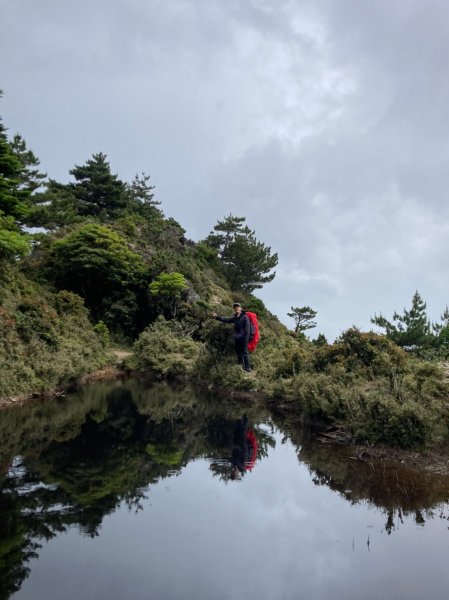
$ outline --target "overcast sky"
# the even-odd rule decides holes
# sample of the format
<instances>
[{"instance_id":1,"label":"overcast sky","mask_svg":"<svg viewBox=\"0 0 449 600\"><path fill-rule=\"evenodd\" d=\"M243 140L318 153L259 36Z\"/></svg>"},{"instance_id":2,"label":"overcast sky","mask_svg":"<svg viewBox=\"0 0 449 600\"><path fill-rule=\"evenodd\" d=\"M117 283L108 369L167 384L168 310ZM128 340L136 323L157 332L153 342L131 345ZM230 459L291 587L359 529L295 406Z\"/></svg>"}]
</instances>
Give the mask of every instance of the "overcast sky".
<instances>
[{"instance_id":1,"label":"overcast sky","mask_svg":"<svg viewBox=\"0 0 449 600\"><path fill-rule=\"evenodd\" d=\"M409 305L416 288L427 302L429 316L436 321L449 301L449 2L443 0L41 0L0 0L0 87L4 92L0 113L11 135L20 131L51 177L64 182L70 179L68 171L100 151L107 154L113 171L126 181L142 170L149 174L165 214L179 220L192 240L204 239L217 220L229 214L244 216L258 238L280 255L276 278L258 293L270 310L291 327L294 322L286 316L291 306L309 305L318 311L318 326L311 336L323 331L331 341L351 324L370 330L370 317L381 311L387 317Z\"/></svg>"}]
</instances>

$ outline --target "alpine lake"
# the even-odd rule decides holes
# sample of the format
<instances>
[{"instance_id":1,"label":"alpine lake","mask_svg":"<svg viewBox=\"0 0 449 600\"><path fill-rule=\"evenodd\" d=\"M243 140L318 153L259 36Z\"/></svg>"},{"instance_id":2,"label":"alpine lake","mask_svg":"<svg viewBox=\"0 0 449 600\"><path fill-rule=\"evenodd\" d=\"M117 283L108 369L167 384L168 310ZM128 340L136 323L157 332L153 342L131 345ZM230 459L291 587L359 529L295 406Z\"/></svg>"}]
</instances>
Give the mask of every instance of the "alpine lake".
<instances>
[{"instance_id":1,"label":"alpine lake","mask_svg":"<svg viewBox=\"0 0 449 600\"><path fill-rule=\"evenodd\" d=\"M147 383L131 380L90 383L73 393L0 411L0 599L31 600L178 600L396 599L447 599L449 595L449 477L407 468L400 463L354 455L354 448L335 443L299 424L290 423L247 401L225 399L187 387L173 387L164 383Z\"/></svg>"}]
</instances>

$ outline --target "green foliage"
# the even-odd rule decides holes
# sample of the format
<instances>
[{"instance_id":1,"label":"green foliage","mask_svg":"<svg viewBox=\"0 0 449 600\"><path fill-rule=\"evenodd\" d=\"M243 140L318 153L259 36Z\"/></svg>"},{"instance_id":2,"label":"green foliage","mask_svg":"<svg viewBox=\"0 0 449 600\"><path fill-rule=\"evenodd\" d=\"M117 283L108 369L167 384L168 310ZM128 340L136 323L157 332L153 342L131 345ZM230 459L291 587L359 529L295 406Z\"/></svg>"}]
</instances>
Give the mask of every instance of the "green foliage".
<instances>
[{"instance_id":1,"label":"green foliage","mask_svg":"<svg viewBox=\"0 0 449 600\"><path fill-rule=\"evenodd\" d=\"M324 373L304 372L277 389L284 398L290 398L290 411L294 410L295 405L310 418L345 428L353 437L355 441L366 443L381 443L404 448L421 447L431 442L444 440L448 432L448 423L443 404L418 392L417 381L411 372L402 381L402 391L400 398L391 387L388 378L377 377L375 384L369 383L356 373L348 373L337 364ZM440 397L447 396L448 390L444 391L440 388Z\"/></svg>"},{"instance_id":2,"label":"green foliage","mask_svg":"<svg viewBox=\"0 0 449 600\"><path fill-rule=\"evenodd\" d=\"M83 315L85 314L85 308L83 300L80 296L74 293L70 292L66 290L62 290L57 292L54 298L54 304L57 311L59 315L62 315L68 313Z\"/></svg>"},{"instance_id":3,"label":"green foliage","mask_svg":"<svg viewBox=\"0 0 449 600\"><path fill-rule=\"evenodd\" d=\"M166 443L153 444L148 444L145 448L146 453L152 458L155 463L173 468L180 465L182 463L183 455L183 450L177 447L173 442L169 443L165 442Z\"/></svg>"},{"instance_id":4,"label":"green foliage","mask_svg":"<svg viewBox=\"0 0 449 600\"><path fill-rule=\"evenodd\" d=\"M16 275L17 290L6 293L0 306L0 397L5 397L52 389L104 364L105 360L105 347L95 333L89 321L87 311L83 306L80 298L68 292L61 292L54 295L36 285L31 286L20 276Z\"/></svg>"},{"instance_id":5,"label":"green foliage","mask_svg":"<svg viewBox=\"0 0 449 600\"><path fill-rule=\"evenodd\" d=\"M174 321L166 321L163 317L159 317L154 323L144 330L133 346L134 354L130 364L132 368L150 375L156 375L166 377L172 377L183 376L191 372L201 347L200 343L194 341L184 331L181 323Z\"/></svg>"},{"instance_id":6,"label":"green foliage","mask_svg":"<svg viewBox=\"0 0 449 600\"><path fill-rule=\"evenodd\" d=\"M161 273L156 278L149 286L150 292L153 296L160 298L171 304L172 308L172 314L173 318L176 318L177 302L181 296L182 292L187 288L187 283L185 277L180 273L174 272L176 273Z\"/></svg>"},{"instance_id":7,"label":"green foliage","mask_svg":"<svg viewBox=\"0 0 449 600\"><path fill-rule=\"evenodd\" d=\"M447 359L449 356L449 309L447 305L441 317L441 323L432 323L432 328L434 332L433 345L430 351L433 351L434 357Z\"/></svg>"},{"instance_id":8,"label":"green foliage","mask_svg":"<svg viewBox=\"0 0 449 600\"><path fill-rule=\"evenodd\" d=\"M10 216L17 220L23 219L27 212L27 202L28 192L19 189L20 184L21 164L20 160L15 154L6 134L6 129L0 117L0 215ZM0 90L0 99L2 94Z\"/></svg>"},{"instance_id":9,"label":"green foliage","mask_svg":"<svg viewBox=\"0 0 449 600\"><path fill-rule=\"evenodd\" d=\"M95 332L99 337L103 346L105 347L109 345L110 338L109 337L109 330L107 326L104 322L100 320L93 328Z\"/></svg>"},{"instance_id":10,"label":"green foliage","mask_svg":"<svg viewBox=\"0 0 449 600\"><path fill-rule=\"evenodd\" d=\"M29 194L33 194L38 188L42 186L48 174L39 171L40 160L35 155L27 146L26 142L21 135L16 134L11 142L11 146L14 154L18 159L20 163L20 170L18 176L19 183L18 185L18 189L27 191Z\"/></svg>"},{"instance_id":11,"label":"green foliage","mask_svg":"<svg viewBox=\"0 0 449 600\"><path fill-rule=\"evenodd\" d=\"M378 394L372 394L361 397L359 405L355 407L355 413L351 423L355 439L360 441L374 443L386 443L405 448L421 447L431 439L431 433L434 426L434 416L419 403L410 399L404 403L398 403L390 397Z\"/></svg>"},{"instance_id":12,"label":"green foliage","mask_svg":"<svg viewBox=\"0 0 449 600\"><path fill-rule=\"evenodd\" d=\"M195 248L196 252L196 257L199 262L205 265L215 266L219 265L217 249L209 245L208 243L201 241L197 243Z\"/></svg>"},{"instance_id":13,"label":"green foliage","mask_svg":"<svg viewBox=\"0 0 449 600\"><path fill-rule=\"evenodd\" d=\"M45 191L35 193L32 197L32 205L26 219L27 225L38 227L44 227L51 231L69 225L81 222L84 219L79 214L76 200L69 186L62 184L50 179L46 187Z\"/></svg>"},{"instance_id":14,"label":"green foliage","mask_svg":"<svg viewBox=\"0 0 449 600\"><path fill-rule=\"evenodd\" d=\"M0 121L0 387L0 395L11 395L52 388L103 363L110 337L128 342L139 335L129 367L161 378L186 377L232 391L262 391L290 410L344 427L358 440L411 446L449 439L448 385L437 365L423 361L422 357L434 358L449 357L449 309L442 314L441 323L429 324L425 304L416 291L410 309L388 321L382 315L372 318L387 334L363 333L352 327L330 345L322 334L311 343L303 333L314 326L315 311L309 307L292 307L289 316L295 320L295 332L289 332L251 292L274 278L278 257L254 235L243 218L230 215L217 223L207 239L197 244L187 239L183 227L173 219L164 218L148 176L143 173L128 184L112 173L106 156L100 152L70 172L75 180L65 185L51 179L41 191L46 176L39 171L39 162L19 134L10 142ZM219 325L206 317L213 310L222 314L236 300L259 317L261 341L251 360L253 371L249 376L236 363L232 328ZM159 449L156 442L147 452L154 461L161 460L167 467L178 462L177 448ZM19 228L24 224L44 227L48 232L30 237ZM110 480L99 493L94 487L86 491L85 498L110 492L118 482ZM91 418L100 424L105 416L100 411ZM162 313L171 319L157 318Z\"/></svg>"},{"instance_id":15,"label":"green foliage","mask_svg":"<svg viewBox=\"0 0 449 600\"><path fill-rule=\"evenodd\" d=\"M416 290L412 300L412 305L410 310L404 309L402 316L395 311L392 322L381 315L375 315L371 320L371 322L383 329L387 337L399 346L405 349L418 352L428 346L432 344L432 338L430 322L427 316L426 309L426 304Z\"/></svg>"},{"instance_id":16,"label":"green foliage","mask_svg":"<svg viewBox=\"0 0 449 600\"><path fill-rule=\"evenodd\" d=\"M216 349L207 346L202 348L194 367L194 375L199 381L227 391L231 395L235 392L245 392L257 389L257 382L252 376L244 371L240 365L236 364L235 355L223 355Z\"/></svg>"},{"instance_id":17,"label":"green foliage","mask_svg":"<svg viewBox=\"0 0 449 600\"><path fill-rule=\"evenodd\" d=\"M307 330L316 327L316 322L313 321L317 314L318 313L308 306L300 307L295 307L291 306L291 312L287 313L288 316L294 319L295 325L295 333L302 333Z\"/></svg>"},{"instance_id":18,"label":"green foliage","mask_svg":"<svg viewBox=\"0 0 449 600\"><path fill-rule=\"evenodd\" d=\"M161 204L154 199L154 186L149 185L150 176L143 173L140 175L136 174L131 184L127 184L126 187L128 197L127 202L127 211L131 213L136 213L148 220L160 219L163 215L161 210L157 206Z\"/></svg>"},{"instance_id":19,"label":"green foliage","mask_svg":"<svg viewBox=\"0 0 449 600\"><path fill-rule=\"evenodd\" d=\"M49 274L59 288L70 290L82 296L94 315L103 316L107 324L116 325L106 316L107 310L113 311L113 303L129 301L133 291L139 284L144 272L142 258L130 249L126 239L108 227L95 223L88 223L76 229L64 237L53 242L48 262Z\"/></svg>"},{"instance_id":20,"label":"green foliage","mask_svg":"<svg viewBox=\"0 0 449 600\"><path fill-rule=\"evenodd\" d=\"M328 342L324 334L320 333L313 341L312 339L312 344L313 344L318 347L322 347L328 345Z\"/></svg>"},{"instance_id":21,"label":"green foliage","mask_svg":"<svg viewBox=\"0 0 449 600\"><path fill-rule=\"evenodd\" d=\"M209 246L217 251L221 262L223 271L232 289L249 292L262 287L264 283L272 281L275 276L275 272L271 272L278 262L277 254L271 255L271 248L258 241L255 236L255 232L250 230L244 223L246 219L242 217L235 217L230 215L222 221L218 221L214 228L214 232L211 232L206 241Z\"/></svg>"},{"instance_id":22,"label":"green foliage","mask_svg":"<svg viewBox=\"0 0 449 600\"><path fill-rule=\"evenodd\" d=\"M247 311L253 312L257 314L259 318L263 318L268 316L268 312L266 307L262 300L252 295L248 295L243 302L244 310Z\"/></svg>"},{"instance_id":23,"label":"green foliage","mask_svg":"<svg viewBox=\"0 0 449 600\"><path fill-rule=\"evenodd\" d=\"M22 233L15 224L12 217L2 217L0 214L0 264L2 260L13 260L21 256L25 256L29 252L30 246L28 235Z\"/></svg>"},{"instance_id":24,"label":"green foliage","mask_svg":"<svg viewBox=\"0 0 449 600\"><path fill-rule=\"evenodd\" d=\"M361 371L366 376L371 377L375 375L388 375L392 368L402 370L406 365L406 354L399 348L386 337L372 332L364 333L355 328L350 328L339 337L333 345L321 346L316 349L315 360L315 369L321 371L332 365L339 365L346 371Z\"/></svg>"},{"instance_id":25,"label":"green foliage","mask_svg":"<svg viewBox=\"0 0 449 600\"><path fill-rule=\"evenodd\" d=\"M74 176L76 183L70 184L70 188L76 200L77 212L83 216L95 216L108 219L119 214L126 207L127 201L126 186L117 176L111 173L110 166L106 156L101 152L93 155L91 159L87 160L86 164L80 166L76 165L69 173Z\"/></svg>"}]
</instances>

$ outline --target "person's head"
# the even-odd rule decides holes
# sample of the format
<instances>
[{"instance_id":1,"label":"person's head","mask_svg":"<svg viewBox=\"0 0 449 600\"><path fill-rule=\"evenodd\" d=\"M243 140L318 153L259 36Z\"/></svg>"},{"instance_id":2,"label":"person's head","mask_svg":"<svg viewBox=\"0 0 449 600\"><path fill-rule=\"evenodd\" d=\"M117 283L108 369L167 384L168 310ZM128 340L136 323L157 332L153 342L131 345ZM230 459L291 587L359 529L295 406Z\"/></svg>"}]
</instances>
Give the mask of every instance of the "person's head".
<instances>
[{"instance_id":1,"label":"person's head","mask_svg":"<svg viewBox=\"0 0 449 600\"><path fill-rule=\"evenodd\" d=\"M239 315L241 313L242 309L241 304L236 302L236 303L233 304L233 309L235 314Z\"/></svg>"}]
</instances>

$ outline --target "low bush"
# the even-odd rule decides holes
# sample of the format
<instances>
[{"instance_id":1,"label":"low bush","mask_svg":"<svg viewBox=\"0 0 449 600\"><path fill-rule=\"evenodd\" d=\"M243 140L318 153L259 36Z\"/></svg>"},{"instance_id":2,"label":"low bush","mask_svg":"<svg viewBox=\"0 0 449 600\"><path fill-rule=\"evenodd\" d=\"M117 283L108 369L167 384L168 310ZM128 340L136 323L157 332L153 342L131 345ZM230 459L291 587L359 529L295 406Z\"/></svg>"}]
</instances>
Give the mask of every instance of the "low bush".
<instances>
[{"instance_id":1,"label":"low bush","mask_svg":"<svg viewBox=\"0 0 449 600\"><path fill-rule=\"evenodd\" d=\"M103 365L106 361L107 344L105 339L100 339L89 320L87 311L83 306L81 298L68 292L50 293L36 286L18 285L14 293L10 291L0 309L0 397L8 397L35 392L40 392L55 388Z\"/></svg>"},{"instance_id":2,"label":"low bush","mask_svg":"<svg viewBox=\"0 0 449 600\"><path fill-rule=\"evenodd\" d=\"M175 321L166 321L163 317L159 317L156 321L144 330L134 345L134 354L130 362L131 368L148 374L166 377L177 377L191 373L202 344L194 341L183 329L182 324Z\"/></svg>"}]
</instances>

